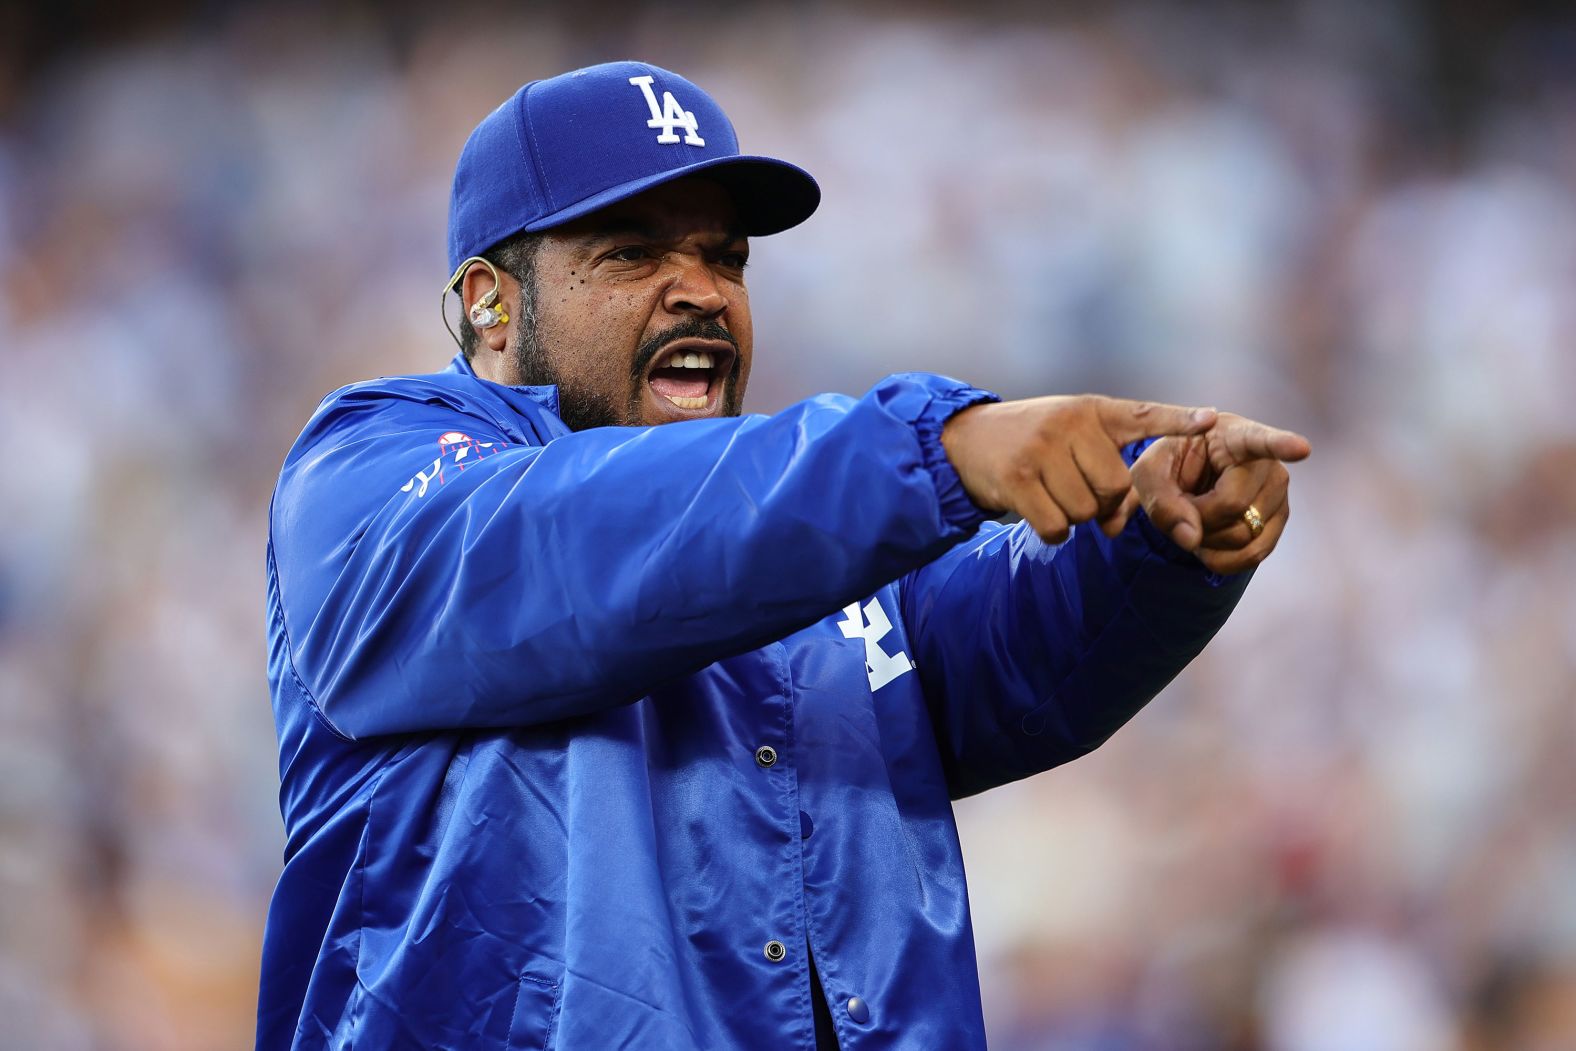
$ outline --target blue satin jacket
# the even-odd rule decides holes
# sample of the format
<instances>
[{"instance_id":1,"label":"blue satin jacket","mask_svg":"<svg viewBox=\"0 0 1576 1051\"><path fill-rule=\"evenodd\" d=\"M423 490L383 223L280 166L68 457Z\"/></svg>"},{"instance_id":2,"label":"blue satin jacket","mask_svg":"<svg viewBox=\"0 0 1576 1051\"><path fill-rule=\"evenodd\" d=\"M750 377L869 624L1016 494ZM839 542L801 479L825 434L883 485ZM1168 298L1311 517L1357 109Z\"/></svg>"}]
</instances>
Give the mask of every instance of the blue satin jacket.
<instances>
[{"instance_id":1,"label":"blue satin jacket","mask_svg":"<svg viewBox=\"0 0 1576 1051\"><path fill-rule=\"evenodd\" d=\"M1171 679L1221 626L1247 578L1214 579L1139 517L1114 541L1091 528L1052 548L1023 528L985 524L940 449L940 427L954 411L992 396L951 379L915 374L889 377L862 398L818 396L775 415L569 433L556 414L556 391L483 382L459 358L443 373L357 383L326 398L287 457L272 506L267 566L269 673L280 751L286 859L267 921L259 1009L258 1048L614 1050L812 1047L811 954L843 1049L972 1049L985 1043L962 860L950 800L1049 768L1095 748Z\"/></svg>"}]
</instances>

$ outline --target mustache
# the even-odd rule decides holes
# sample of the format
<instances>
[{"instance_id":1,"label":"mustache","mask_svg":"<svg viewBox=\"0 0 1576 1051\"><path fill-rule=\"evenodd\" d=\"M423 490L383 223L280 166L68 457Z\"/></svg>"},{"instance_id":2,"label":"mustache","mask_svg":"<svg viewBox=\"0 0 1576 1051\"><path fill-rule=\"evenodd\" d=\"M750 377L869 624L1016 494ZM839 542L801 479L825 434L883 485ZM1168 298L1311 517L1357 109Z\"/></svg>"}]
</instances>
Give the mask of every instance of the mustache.
<instances>
[{"instance_id":1,"label":"mustache","mask_svg":"<svg viewBox=\"0 0 1576 1051\"><path fill-rule=\"evenodd\" d=\"M695 338L719 340L729 343L737 353L734 362L737 372L739 343L721 324L712 319L689 318L643 343L638 350L632 364L632 376L638 380L644 376L650 364L661 350L677 340Z\"/></svg>"}]
</instances>

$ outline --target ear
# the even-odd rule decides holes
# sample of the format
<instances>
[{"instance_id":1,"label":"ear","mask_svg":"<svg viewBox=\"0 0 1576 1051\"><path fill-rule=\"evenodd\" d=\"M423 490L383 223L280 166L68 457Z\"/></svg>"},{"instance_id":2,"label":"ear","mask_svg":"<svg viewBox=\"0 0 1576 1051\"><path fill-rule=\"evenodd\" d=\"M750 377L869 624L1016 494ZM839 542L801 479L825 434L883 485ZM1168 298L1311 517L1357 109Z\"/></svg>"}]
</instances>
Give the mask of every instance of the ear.
<instances>
[{"instance_id":1,"label":"ear","mask_svg":"<svg viewBox=\"0 0 1576 1051\"><path fill-rule=\"evenodd\" d=\"M483 350L501 354L508 347L515 322L516 305L518 301L518 282L510 275L501 270L496 271L497 281L495 286L493 270L479 263L472 263L465 270L460 280L459 289L462 309L470 319L473 307L480 306L501 311L506 320L487 327L475 326L479 340L478 354Z\"/></svg>"}]
</instances>

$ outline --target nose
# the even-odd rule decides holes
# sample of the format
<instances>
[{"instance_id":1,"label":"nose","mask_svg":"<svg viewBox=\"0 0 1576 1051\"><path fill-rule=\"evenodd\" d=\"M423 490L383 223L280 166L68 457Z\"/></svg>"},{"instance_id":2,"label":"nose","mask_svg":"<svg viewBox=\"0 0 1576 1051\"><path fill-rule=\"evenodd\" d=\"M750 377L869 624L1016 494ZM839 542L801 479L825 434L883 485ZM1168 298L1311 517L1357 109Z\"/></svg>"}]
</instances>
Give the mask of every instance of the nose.
<instances>
[{"instance_id":1,"label":"nose","mask_svg":"<svg viewBox=\"0 0 1576 1051\"><path fill-rule=\"evenodd\" d=\"M664 293L663 306L669 313L690 315L708 319L717 317L727 309L729 302L711 268L704 259L687 253L675 253L668 264L673 268L674 274Z\"/></svg>"}]
</instances>

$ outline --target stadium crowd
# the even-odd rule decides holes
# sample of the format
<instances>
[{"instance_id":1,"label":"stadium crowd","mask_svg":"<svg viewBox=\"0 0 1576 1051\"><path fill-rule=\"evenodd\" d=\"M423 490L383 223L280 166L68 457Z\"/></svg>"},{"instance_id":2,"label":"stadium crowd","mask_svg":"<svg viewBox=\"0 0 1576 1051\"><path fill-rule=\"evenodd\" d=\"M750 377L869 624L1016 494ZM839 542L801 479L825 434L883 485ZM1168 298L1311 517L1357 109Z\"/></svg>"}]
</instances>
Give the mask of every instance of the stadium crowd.
<instances>
[{"instance_id":1,"label":"stadium crowd","mask_svg":"<svg viewBox=\"0 0 1576 1051\"><path fill-rule=\"evenodd\" d=\"M359 377L440 368L454 350L437 316L448 180L465 132L522 81L601 59L640 55L686 73L727 106L745 147L797 160L822 180L824 206L807 226L756 244L751 280L758 344L748 409L766 412L823 389L857 392L890 370L941 370L1012 395L1085 390L1231 408L1311 435L1315 457L1294 469L1292 527L1220 638L1158 701L1099 752L1066 768L959 804L992 1046L1002 1051L1543 1051L1576 1044L1576 350L1576 26L1538 17L1478 42L1471 69L1440 68L1437 30L1410 4L1100 5L1060 17L760 5L579 20L566 9L384 24L373 7L232 9L190 27L61 55L14 88L0 114L0 911L0 1047L192 1051L249 1044L261 925L282 849L261 624L268 493L285 450L321 395Z\"/></svg>"}]
</instances>

